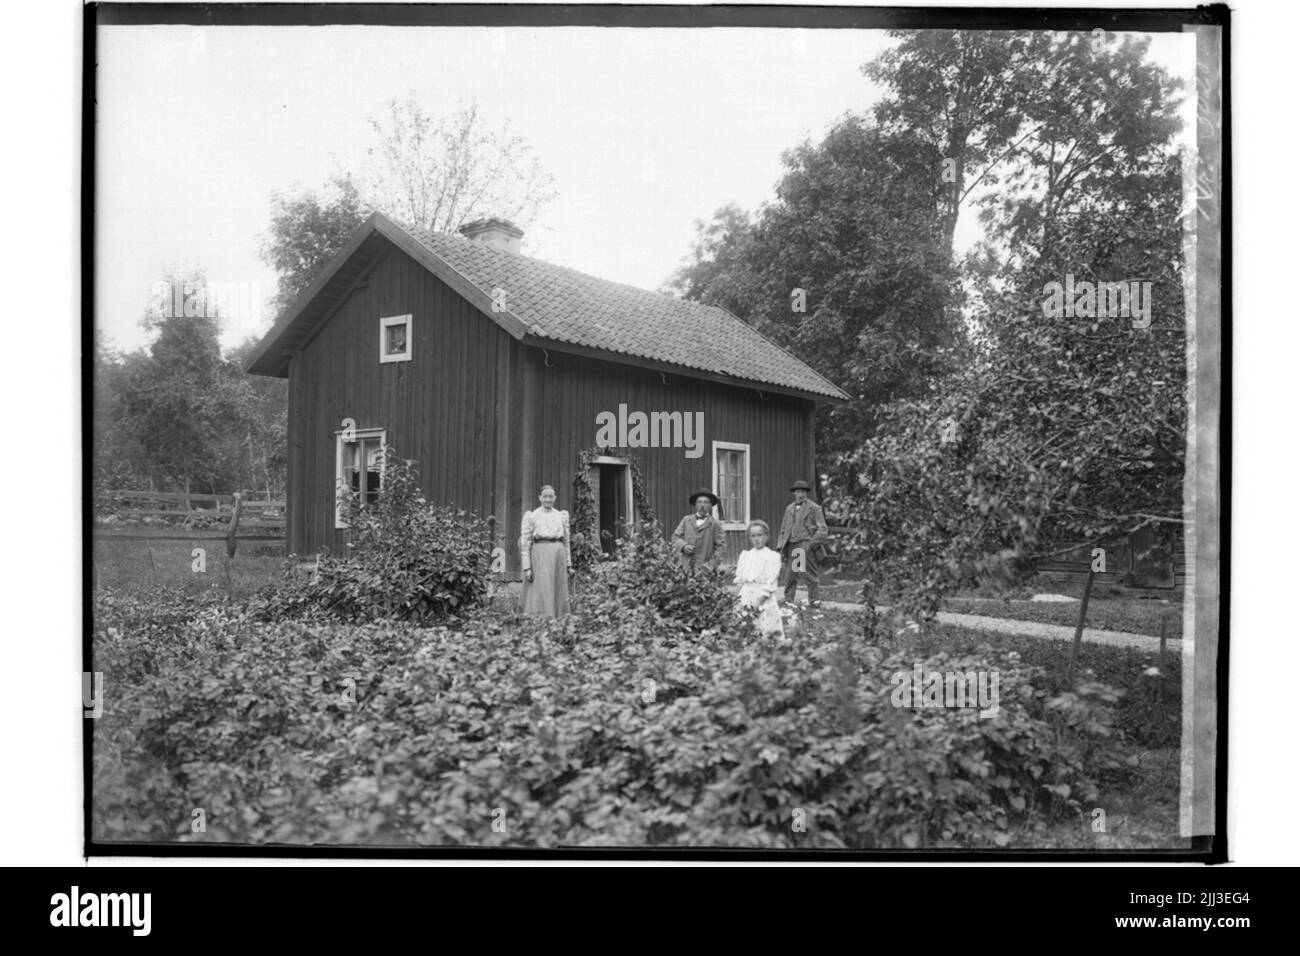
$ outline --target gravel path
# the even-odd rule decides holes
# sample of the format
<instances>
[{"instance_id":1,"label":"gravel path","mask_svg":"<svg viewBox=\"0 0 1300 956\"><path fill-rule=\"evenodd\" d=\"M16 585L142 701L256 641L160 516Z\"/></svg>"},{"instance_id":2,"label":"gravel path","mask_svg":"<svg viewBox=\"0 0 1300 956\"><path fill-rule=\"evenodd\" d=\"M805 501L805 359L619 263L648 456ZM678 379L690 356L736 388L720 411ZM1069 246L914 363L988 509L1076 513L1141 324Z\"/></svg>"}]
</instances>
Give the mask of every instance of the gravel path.
<instances>
[{"instance_id":1,"label":"gravel path","mask_svg":"<svg viewBox=\"0 0 1300 956\"><path fill-rule=\"evenodd\" d=\"M1028 636L1052 640L1073 641L1074 627L1001 618L940 611L937 616L938 622L973 629ZM1084 628L1083 641L1091 643L1158 651L1160 646L1160 637L1108 630ZM857 611L860 605L844 602L823 601L823 607L841 611ZM1170 639L1165 643L1169 652L1181 653L1182 639Z\"/></svg>"},{"instance_id":2,"label":"gravel path","mask_svg":"<svg viewBox=\"0 0 1300 956\"><path fill-rule=\"evenodd\" d=\"M1074 627L994 617L941 611L937 616L938 622L979 630L1034 637L1050 640L1073 641ZM1159 637L1085 627L1082 640L1090 643L1155 651L1160 647ZM823 608L850 612L858 610L860 605L854 603L823 600ZM1170 638L1166 643L1167 651L1181 654L1183 640ZM800 588L796 601L807 602L806 593ZM506 587L516 594L520 585L516 581ZM882 606L877 609L883 611L888 607Z\"/></svg>"}]
</instances>

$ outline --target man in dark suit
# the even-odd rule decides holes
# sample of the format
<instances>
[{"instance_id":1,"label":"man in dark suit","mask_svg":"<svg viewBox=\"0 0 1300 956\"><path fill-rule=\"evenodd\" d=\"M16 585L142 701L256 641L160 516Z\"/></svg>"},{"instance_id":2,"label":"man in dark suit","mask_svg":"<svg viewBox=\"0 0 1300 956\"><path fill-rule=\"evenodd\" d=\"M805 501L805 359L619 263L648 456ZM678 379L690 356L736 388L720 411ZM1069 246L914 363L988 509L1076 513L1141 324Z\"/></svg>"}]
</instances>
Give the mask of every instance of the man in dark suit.
<instances>
[{"instance_id":1,"label":"man in dark suit","mask_svg":"<svg viewBox=\"0 0 1300 956\"><path fill-rule=\"evenodd\" d=\"M792 603L795 597L800 577L804 582L808 592L809 605L814 608L820 608L820 563L821 551L830 536L821 506L809 498L810 486L806 481L795 481L790 490L794 496L783 517L776 549L782 554L782 578L786 603Z\"/></svg>"},{"instance_id":2,"label":"man in dark suit","mask_svg":"<svg viewBox=\"0 0 1300 956\"><path fill-rule=\"evenodd\" d=\"M682 518L672 536L672 545L680 563L691 568L707 567L715 570L725 551L725 534L722 523L712 513L712 509L718 504L719 498L707 489L699 489L691 495L690 500L693 512Z\"/></svg>"}]
</instances>

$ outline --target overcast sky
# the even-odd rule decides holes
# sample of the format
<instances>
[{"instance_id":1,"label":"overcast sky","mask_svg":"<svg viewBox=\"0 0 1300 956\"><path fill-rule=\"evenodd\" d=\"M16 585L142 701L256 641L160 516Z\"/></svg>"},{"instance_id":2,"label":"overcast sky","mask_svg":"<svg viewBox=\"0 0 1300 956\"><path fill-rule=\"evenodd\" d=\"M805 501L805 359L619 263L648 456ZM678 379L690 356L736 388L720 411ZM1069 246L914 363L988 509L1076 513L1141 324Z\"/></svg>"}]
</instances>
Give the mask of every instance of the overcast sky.
<instances>
[{"instance_id":1,"label":"overcast sky","mask_svg":"<svg viewBox=\"0 0 1300 956\"><path fill-rule=\"evenodd\" d=\"M375 136L367 121L412 92L430 114L444 114L475 98L492 128L507 119L555 178L558 197L524 238L525 253L634 286L656 289L688 253L695 223L729 202L751 209L772 197L783 151L809 136L819 138L844 112L866 110L879 95L859 69L890 42L881 31L728 29L277 27L112 27L100 29L98 54L96 307L98 326L118 347L130 349L143 343L138 321L149 303L153 285L168 265L201 266L211 281L253 283L264 298L274 291L274 273L257 257L273 189L320 186L336 169L356 168ZM1151 56L1172 71L1190 68L1181 36L1157 36ZM231 322L222 340L230 345L270 324L266 314L261 323Z\"/></svg>"}]
</instances>

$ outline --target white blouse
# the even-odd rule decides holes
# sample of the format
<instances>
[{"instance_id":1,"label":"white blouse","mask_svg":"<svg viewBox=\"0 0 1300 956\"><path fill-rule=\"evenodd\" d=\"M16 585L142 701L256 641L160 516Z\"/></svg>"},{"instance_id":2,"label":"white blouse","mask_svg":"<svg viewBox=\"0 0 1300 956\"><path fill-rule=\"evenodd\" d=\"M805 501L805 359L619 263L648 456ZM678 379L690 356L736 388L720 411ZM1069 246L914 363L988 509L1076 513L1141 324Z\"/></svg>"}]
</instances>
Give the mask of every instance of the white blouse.
<instances>
[{"instance_id":1,"label":"white blouse","mask_svg":"<svg viewBox=\"0 0 1300 956\"><path fill-rule=\"evenodd\" d=\"M768 547L758 549L752 548L742 551L738 557L735 574L735 583L739 585L757 585L762 587L776 589L782 565L780 553Z\"/></svg>"},{"instance_id":2,"label":"white blouse","mask_svg":"<svg viewBox=\"0 0 1300 956\"><path fill-rule=\"evenodd\" d=\"M553 508L549 510L540 507L523 514L520 542L521 564L526 571L531 565L531 547L534 539L563 539L567 550L569 543L569 515L567 511Z\"/></svg>"}]
</instances>

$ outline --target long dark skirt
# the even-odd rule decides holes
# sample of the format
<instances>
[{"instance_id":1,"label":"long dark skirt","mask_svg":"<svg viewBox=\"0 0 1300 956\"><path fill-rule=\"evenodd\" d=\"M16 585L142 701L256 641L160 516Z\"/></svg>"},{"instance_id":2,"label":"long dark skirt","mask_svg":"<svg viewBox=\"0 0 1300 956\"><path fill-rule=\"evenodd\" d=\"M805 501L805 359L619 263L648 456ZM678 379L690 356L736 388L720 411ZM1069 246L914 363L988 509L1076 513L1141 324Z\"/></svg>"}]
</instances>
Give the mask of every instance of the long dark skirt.
<instances>
[{"instance_id":1,"label":"long dark skirt","mask_svg":"<svg viewBox=\"0 0 1300 956\"><path fill-rule=\"evenodd\" d=\"M562 541L534 541L531 552L532 582L524 581L522 587L523 613L562 618L570 612L566 558L566 552Z\"/></svg>"}]
</instances>

